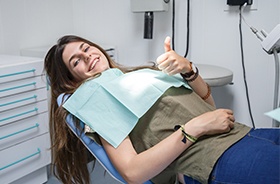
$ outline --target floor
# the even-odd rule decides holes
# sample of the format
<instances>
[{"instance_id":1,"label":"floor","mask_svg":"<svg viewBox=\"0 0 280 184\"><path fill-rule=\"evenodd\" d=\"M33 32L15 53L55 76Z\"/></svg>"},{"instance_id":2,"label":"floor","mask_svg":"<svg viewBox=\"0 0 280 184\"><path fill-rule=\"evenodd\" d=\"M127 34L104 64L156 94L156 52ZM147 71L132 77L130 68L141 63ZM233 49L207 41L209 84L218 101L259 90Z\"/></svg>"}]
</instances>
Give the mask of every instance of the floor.
<instances>
[{"instance_id":1,"label":"floor","mask_svg":"<svg viewBox=\"0 0 280 184\"><path fill-rule=\"evenodd\" d=\"M105 172L104 168L97 162L96 163L93 172L91 174L91 184L119 184L121 183L117 181L112 178L109 173ZM49 180L44 184L61 184L55 177L51 175L49 178ZM89 163L88 167L89 167L91 171L92 168L92 164L94 163Z\"/></svg>"}]
</instances>

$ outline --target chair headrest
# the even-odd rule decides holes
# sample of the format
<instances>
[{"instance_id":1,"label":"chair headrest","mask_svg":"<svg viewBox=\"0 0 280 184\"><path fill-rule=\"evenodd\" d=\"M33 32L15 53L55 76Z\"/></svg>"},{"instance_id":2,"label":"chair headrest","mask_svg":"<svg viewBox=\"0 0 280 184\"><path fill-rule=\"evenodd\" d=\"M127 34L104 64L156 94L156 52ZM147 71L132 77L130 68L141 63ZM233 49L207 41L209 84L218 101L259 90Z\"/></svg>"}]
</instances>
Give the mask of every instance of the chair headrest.
<instances>
[{"instance_id":1,"label":"chair headrest","mask_svg":"<svg viewBox=\"0 0 280 184\"><path fill-rule=\"evenodd\" d=\"M59 95L57 99L57 102L59 106L67 100L70 96L70 94L67 94L63 93Z\"/></svg>"}]
</instances>

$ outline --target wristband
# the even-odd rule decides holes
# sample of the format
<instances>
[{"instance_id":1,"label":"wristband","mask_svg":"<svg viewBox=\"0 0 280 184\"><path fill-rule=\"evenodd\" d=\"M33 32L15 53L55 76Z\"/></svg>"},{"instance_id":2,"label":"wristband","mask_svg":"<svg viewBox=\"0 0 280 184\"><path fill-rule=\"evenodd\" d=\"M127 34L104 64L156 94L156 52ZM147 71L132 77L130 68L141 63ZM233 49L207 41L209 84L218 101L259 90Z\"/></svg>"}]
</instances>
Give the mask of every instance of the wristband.
<instances>
[{"instance_id":1,"label":"wristband","mask_svg":"<svg viewBox=\"0 0 280 184\"><path fill-rule=\"evenodd\" d=\"M191 71L183 74L181 72L181 75L185 78L189 78L190 77L197 72L197 68L191 61L189 64L191 70L189 70Z\"/></svg>"},{"instance_id":2,"label":"wristband","mask_svg":"<svg viewBox=\"0 0 280 184\"><path fill-rule=\"evenodd\" d=\"M188 79L186 79L185 75L181 73L181 75L184 79L185 81L189 83L190 82L192 82L197 79L198 75L199 75L199 71L198 68L196 68L196 72L193 76L192 78Z\"/></svg>"},{"instance_id":3,"label":"wristband","mask_svg":"<svg viewBox=\"0 0 280 184\"><path fill-rule=\"evenodd\" d=\"M185 145L186 143L187 138L190 142L195 143L197 140L197 138L186 133L183 125L176 125L175 124L174 129L176 132L179 128L182 132L183 137L182 141Z\"/></svg>"}]
</instances>

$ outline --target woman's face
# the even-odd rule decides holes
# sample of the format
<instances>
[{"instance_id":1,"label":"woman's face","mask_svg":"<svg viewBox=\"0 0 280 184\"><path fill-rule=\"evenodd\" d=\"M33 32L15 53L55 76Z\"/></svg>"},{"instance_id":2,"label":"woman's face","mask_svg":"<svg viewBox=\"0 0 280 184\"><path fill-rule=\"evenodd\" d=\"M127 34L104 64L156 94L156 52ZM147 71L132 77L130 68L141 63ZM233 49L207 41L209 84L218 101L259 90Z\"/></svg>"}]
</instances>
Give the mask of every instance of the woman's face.
<instances>
[{"instance_id":1,"label":"woman's face","mask_svg":"<svg viewBox=\"0 0 280 184\"><path fill-rule=\"evenodd\" d=\"M108 69L109 67L109 63L107 59L103 53L98 49L84 42L73 42L68 44L67 44L64 49L62 57L64 62L71 73L77 81L81 81L93 76L94 75Z\"/></svg>"}]
</instances>

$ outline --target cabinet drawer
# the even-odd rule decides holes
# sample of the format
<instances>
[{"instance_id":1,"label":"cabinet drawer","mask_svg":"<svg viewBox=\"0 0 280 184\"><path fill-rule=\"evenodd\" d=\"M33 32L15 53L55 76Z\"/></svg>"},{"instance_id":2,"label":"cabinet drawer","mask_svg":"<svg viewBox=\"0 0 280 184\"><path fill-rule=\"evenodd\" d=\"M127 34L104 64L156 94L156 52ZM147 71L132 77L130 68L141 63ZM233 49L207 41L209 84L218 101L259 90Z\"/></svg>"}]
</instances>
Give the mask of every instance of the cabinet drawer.
<instances>
[{"instance_id":1,"label":"cabinet drawer","mask_svg":"<svg viewBox=\"0 0 280 184\"><path fill-rule=\"evenodd\" d=\"M44 100L48 99L47 98L47 92L45 88L41 88L33 91L29 91L24 93L17 94L12 96L5 96L7 97L0 98L0 112L3 111L4 111L17 107Z\"/></svg>"},{"instance_id":2,"label":"cabinet drawer","mask_svg":"<svg viewBox=\"0 0 280 184\"><path fill-rule=\"evenodd\" d=\"M40 113L47 112L48 109L47 100L43 100L45 101L40 101L40 102L27 105L16 108L9 110L1 112L0 113L0 127L7 124L23 119L29 117L40 114Z\"/></svg>"},{"instance_id":3,"label":"cabinet drawer","mask_svg":"<svg viewBox=\"0 0 280 184\"><path fill-rule=\"evenodd\" d=\"M46 183L48 180L48 167L46 166L40 169L29 174L9 184L46 184Z\"/></svg>"},{"instance_id":4,"label":"cabinet drawer","mask_svg":"<svg viewBox=\"0 0 280 184\"><path fill-rule=\"evenodd\" d=\"M46 88L46 82L42 80L45 78L41 76L38 76L38 77L22 79L23 80L18 80L10 82L0 84L0 98L3 97L20 93L28 91L42 88Z\"/></svg>"},{"instance_id":5,"label":"cabinet drawer","mask_svg":"<svg viewBox=\"0 0 280 184\"><path fill-rule=\"evenodd\" d=\"M18 121L0 127L0 151L7 148L25 141L27 140L43 134L48 133L49 129L48 114L47 112Z\"/></svg>"},{"instance_id":6,"label":"cabinet drawer","mask_svg":"<svg viewBox=\"0 0 280 184\"><path fill-rule=\"evenodd\" d=\"M0 55L0 84L2 83L20 79L32 77L41 75L43 71L43 64L42 59L38 58L23 57L19 56L14 56Z\"/></svg>"},{"instance_id":7,"label":"cabinet drawer","mask_svg":"<svg viewBox=\"0 0 280 184\"><path fill-rule=\"evenodd\" d=\"M50 143L49 134L45 134L32 139L25 142L9 148L4 150L0 151L0 183L6 184L14 181L32 172L41 168L50 163L51 159L50 152L49 147L50 149Z\"/></svg>"}]
</instances>

